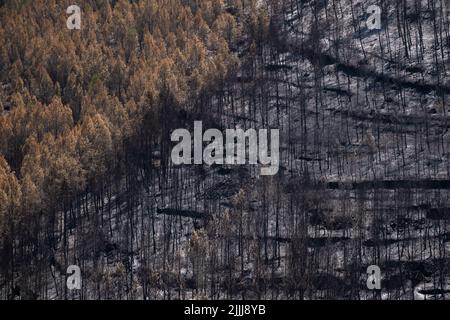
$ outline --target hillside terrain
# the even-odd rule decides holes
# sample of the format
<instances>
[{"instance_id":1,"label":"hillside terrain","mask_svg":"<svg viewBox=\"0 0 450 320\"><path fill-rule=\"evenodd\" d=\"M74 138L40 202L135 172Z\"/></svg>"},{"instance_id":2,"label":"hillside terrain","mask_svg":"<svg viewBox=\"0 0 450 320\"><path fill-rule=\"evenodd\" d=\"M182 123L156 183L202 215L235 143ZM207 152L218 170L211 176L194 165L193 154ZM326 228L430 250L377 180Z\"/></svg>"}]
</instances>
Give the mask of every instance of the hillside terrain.
<instances>
[{"instance_id":1,"label":"hillside terrain","mask_svg":"<svg viewBox=\"0 0 450 320\"><path fill-rule=\"evenodd\" d=\"M450 5L444 0L223 0L82 1L82 30L65 30L68 1L0 1L0 106L4 110L0 118L0 299L445 299L450 298L450 117L449 113L450 73ZM276 176L261 176L259 165L174 165L171 161L171 132L179 127L193 131L194 121L202 121L204 128L280 129L280 167ZM67 289L67 266L78 265L82 272L82 290ZM382 272L381 290L368 290L366 269L371 265L378 265ZM381 29L368 29L368 6L375 4L381 9Z\"/></svg>"}]
</instances>

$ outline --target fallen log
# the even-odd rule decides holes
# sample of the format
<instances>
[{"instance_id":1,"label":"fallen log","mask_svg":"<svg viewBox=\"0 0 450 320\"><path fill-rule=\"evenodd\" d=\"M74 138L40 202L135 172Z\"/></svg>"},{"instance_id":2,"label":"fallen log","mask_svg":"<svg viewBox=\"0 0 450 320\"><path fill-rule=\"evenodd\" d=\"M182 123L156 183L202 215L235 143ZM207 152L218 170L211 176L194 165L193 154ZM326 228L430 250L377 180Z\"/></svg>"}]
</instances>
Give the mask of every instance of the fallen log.
<instances>
[{"instance_id":1,"label":"fallen log","mask_svg":"<svg viewBox=\"0 0 450 320\"><path fill-rule=\"evenodd\" d=\"M185 210L169 208L165 208L161 209L162 208L157 208L157 214L173 215L178 216L186 217L196 219L205 219L207 220L211 218L211 214L207 213L204 213L192 210Z\"/></svg>"}]
</instances>

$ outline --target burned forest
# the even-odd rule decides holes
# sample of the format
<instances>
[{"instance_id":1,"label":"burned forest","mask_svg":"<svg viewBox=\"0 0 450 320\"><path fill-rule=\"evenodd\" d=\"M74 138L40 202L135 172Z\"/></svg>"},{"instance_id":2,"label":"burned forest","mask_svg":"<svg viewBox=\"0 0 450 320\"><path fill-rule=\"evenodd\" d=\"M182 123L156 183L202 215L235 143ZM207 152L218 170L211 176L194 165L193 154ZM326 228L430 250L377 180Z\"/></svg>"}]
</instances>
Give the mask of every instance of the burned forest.
<instances>
[{"instance_id":1,"label":"burned forest","mask_svg":"<svg viewBox=\"0 0 450 320\"><path fill-rule=\"evenodd\" d=\"M0 300L118 300L252 300L445 300L450 298L450 101L450 3L446 0L81 0L75 4L66 0L0 0ZM370 288L367 271L372 265L382 271L378 290ZM82 274L76 290L69 285L67 268L75 266Z\"/></svg>"}]
</instances>

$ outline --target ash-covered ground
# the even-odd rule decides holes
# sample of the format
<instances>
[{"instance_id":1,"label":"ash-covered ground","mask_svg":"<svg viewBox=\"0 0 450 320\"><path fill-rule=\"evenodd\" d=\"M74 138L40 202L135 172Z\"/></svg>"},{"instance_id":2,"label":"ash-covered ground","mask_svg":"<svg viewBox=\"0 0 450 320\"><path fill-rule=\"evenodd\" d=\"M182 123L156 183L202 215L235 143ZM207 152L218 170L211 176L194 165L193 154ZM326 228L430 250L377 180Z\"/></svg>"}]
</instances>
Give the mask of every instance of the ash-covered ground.
<instances>
[{"instance_id":1,"label":"ash-covered ground","mask_svg":"<svg viewBox=\"0 0 450 320\"><path fill-rule=\"evenodd\" d=\"M274 176L259 176L259 166L243 165L169 165L162 170L160 154L155 152L153 162L154 174L137 176L123 188L113 188L100 206L87 198L81 208L82 221L70 229L69 252L65 253L57 246L46 281L35 294L40 298L127 299L437 299L450 298L450 230L449 127L450 59L449 9L446 1L386 1L322 0L318 1L286 1L273 16L271 36L264 44L247 43L244 37L239 48L241 63L232 80L224 85L206 104L212 115L202 119L202 110L196 110L185 119L186 127L192 126L194 120L204 120L204 128L280 128L281 170ZM83 285L80 291L67 291L64 261L81 266ZM366 7L378 4L382 11L381 30L368 30ZM379 266L382 273L381 290L368 290L366 269L370 264ZM100 212L94 220L92 212Z\"/></svg>"}]
</instances>

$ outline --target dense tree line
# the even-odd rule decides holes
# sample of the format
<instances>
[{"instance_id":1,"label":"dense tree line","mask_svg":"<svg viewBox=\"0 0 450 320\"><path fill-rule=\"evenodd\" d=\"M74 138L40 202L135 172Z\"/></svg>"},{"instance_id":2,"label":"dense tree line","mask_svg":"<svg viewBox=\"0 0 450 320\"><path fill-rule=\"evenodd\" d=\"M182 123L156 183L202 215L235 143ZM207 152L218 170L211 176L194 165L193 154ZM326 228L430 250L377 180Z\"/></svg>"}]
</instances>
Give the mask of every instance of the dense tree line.
<instances>
[{"instance_id":1,"label":"dense tree line","mask_svg":"<svg viewBox=\"0 0 450 320\"><path fill-rule=\"evenodd\" d=\"M183 107L186 112L195 100L202 98L204 92L226 78L228 71L236 67L237 59L228 46L237 34L236 19L226 11L224 1L85 1L81 4L83 28L78 32L64 30L66 18L65 10L70 2L52 1L5 1L0 8L1 70L1 106L7 111L0 119L1 188L2 204L0 213L1 229L2 274L8 281L5 288L14 288L15 266L23 264L15 261L16 255L26 260L40 255L47 256L51 254L61 222L66 246L68 217L76 220L78 215L89 215L88 207L93 203L103 207L105 196L115 184L120 186L126 171L150 168L152 148L161 148L161 152L167 152L167 130Z\"/></svg>"},{"instance_id":2,"label":"dense tree line","mask_svg":"<svg viewBox=\"0 0 450 320\"><path fill-rule=\"evenodd\" d=\"M449 220L447 97L450 91L447 71L450 54L449 13L444 0L381 1L383 29L369 32L365 25L369 1L217 0L87 1L82 2L82 28L78 31L65 30L67 1L5 1L0 1L0 105L6 110L0 118L0 298L97 298L101 299L252 298L346 298L353 299L382 298L381 292L367 291L365 268L375 263L385 271L383 298L417 298L435 292L431 297L445 297L449 272L448 248ZM203 120L206 125L217 128L279 128L281 133L281 169L275 177L259 177L253 166L174 166L170 161L170 133L174 128L191 126L194 120ZM69 291L65 286L66 266L77 263L83 272L83 290Z\"/></svg>"}]
</instances>

